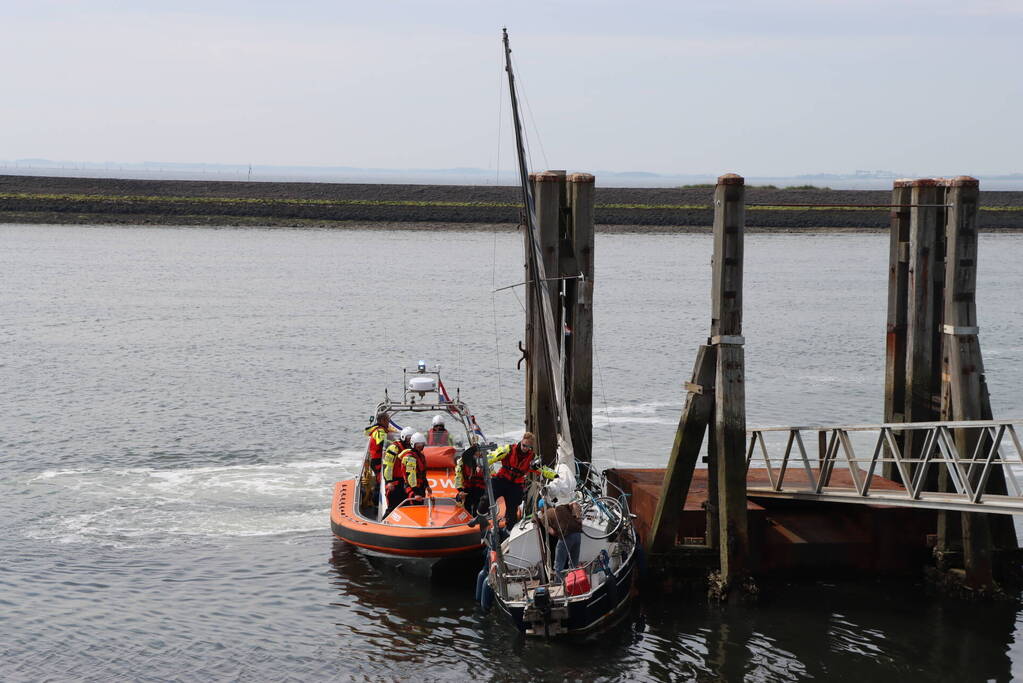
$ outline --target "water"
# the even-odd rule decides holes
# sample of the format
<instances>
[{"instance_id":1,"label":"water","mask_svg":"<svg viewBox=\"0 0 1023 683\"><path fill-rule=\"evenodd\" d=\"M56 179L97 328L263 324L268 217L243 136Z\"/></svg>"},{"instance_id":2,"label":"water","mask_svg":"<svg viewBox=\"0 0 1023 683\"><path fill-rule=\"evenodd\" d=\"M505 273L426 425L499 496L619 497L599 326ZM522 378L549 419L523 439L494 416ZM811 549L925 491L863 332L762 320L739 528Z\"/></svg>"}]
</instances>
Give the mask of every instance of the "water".
<instances>
[{"instance_id":1,"label":"water","mask_svg":"<svg viewBox=\"0 0 1023 683\"><path fill-rule=\"evenodd\" d=\"M360 432L385 385L397 391L403 366L440 362L448 389L459 387L489 436L507 440L521 432L522 376L515 368L523 315L515 293L490 290L522 281L520 238L510 233L3 226L0 232L0 678L6 680L77 679L595 679L856 679L1007 680L1023 672L1019 611L1013 606L976 606L930 597L917 582L773 584L756 607L708 608L702 599L644 600L621 627L590 641L549 644L518 639L503 619L476 615L464 577L434 583L380 567L330 537L328 510L332 482L355 472L364 443ZM887 267L886 237L866 235L747 236L746 334L749 424L876 422L881 418ZM696 347L706 338L709 321L709 237L692 235L598 235L597 242L595 437L602 466L661 466L674 430ZM979 301L982 340L996 417L1022 416L1023 354L1023 237L981 235Z\"/></svg>"}]
</instances>

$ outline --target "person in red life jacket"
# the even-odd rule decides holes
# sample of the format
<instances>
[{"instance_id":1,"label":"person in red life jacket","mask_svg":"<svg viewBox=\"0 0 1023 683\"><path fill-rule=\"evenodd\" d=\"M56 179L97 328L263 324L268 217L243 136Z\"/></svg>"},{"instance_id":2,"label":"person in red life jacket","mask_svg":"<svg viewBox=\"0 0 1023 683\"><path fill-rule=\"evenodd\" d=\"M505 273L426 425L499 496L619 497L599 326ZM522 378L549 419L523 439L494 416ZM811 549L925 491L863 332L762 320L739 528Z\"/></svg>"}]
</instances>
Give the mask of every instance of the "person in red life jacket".
<instances>
[{"instance_id":1,"label":"person in red life jacket","mask_svg":"<svg viewBox=\"0 0 1023 683\"><path fill-rule=\"evenodd\" d=\"M412 427L406 427L401 430L399 438L387 447L383 456L381 475L384 483L387 506L385 516L405 499L404 476L404 471L402 463L402 454L411 448L411 439L414 433Z\"/></svg>"},{"instance_id":2,"label":"person in red life jacket","mask_svg":"<svg viewBox=\"0 0 1023 683\"><path fill-rule=\"evenodd\" d=\"M433 419L431 428L426 435L427 441L427 446L450 446L454 445L451 435L446 429L443 416L437 414Z\"/></svg>"},{"instance_id":3,"label":"person in red life jacket","mask_svg":"<svg viewBox=\"0 0 1023 683\"><path fill-rule=\"evenodd\" d=\"M382 458L387 441L387 434L392 430L389 415L386 411L381 411L376 416L375 422L365 429L365 435L369 438L368 449L370 460L370 466L374 474L379 477L381 466Z\"/></svg>"},{"instance_id":4,"label":"person in red life jacket","mask_svg":"<svg viewBox=\"0 0 1023 683\"><path fill-rule=\"evenodd\" d=\"M411 438L411 447L402 453L402 463L404 470L404 487L406 498L416 500L421 502L431 491L427 477L425 456L423 452L426 444L426 437L421 433L416 432Z\"/></svg>"},{"instance_id":5,"label":"person in red life jacket","mask_svg":"<svg viewBox=\"0 0 1023 683\"><path fill-rule=\"evenodd\" d=\"M461 503L466 511L473 516L477 515L480 507L480 503L485 494L485 484L484 473L476 457L477 449L474 445L462 453L455 475L455 486L458 491L455 499Z\"/></svg>"},{"instance_id":6,"label":"person in red life jacket","mask_svg":"<svg viewBox=\"0 0 1023 683\"><path fill-rule=\"evenodd\" d=\"M530 432L526 432L518 443L504 446L492 452L488 458L488 464L501 463L501 467L492 479L494 498L504 497L505 503L505 528L510 530L518 518L518 507L522 502L527 475L534 472L547 479L553 479L558 476L552 469L539 465L535 458L535 436Z\"/></svg>"},{"instance_id":7,"label":"person in red life jacket","mask_svg":"<svg viewBox=\"0 0 1023 683\"><path fill-rule=\"evenodd\" d=\"M379 499L380 474L382 454L387 443L387 433L392 430L388 412L380 411L376 416L376 420L365 430L365 434L368 438L368 466L364 468L361 478L361 503L364 507L371 508L377 506Z\"/></svg>"}]
</instances>

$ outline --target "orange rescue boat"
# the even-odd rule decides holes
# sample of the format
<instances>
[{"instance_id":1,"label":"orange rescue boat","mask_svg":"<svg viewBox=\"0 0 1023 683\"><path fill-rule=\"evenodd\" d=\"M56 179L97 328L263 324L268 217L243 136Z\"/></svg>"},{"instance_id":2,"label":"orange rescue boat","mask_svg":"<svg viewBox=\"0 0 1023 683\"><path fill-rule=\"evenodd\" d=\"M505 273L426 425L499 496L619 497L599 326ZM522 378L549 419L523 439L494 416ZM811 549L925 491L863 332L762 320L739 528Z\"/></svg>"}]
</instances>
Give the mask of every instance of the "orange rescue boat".
<instances>
[{"instance_id":1,"label":"orange rescue boat","mask_svg":"<svg viewBox=\"0 0 1023 683\"><path fill-rule=\"evenodd\" d=\"M386 400L378 405L377 413L387 411L392 417L391 424L423 422L438 414L459 426L449 437L450 445L427 446L424 451L427 475L431 494L421 501L406 500L384 516L380 491L382 482L373 478L368 447L361 477L336 482L331 507L331 529L337 538L378 555L409 558L438 559L459 556L479 556L484 545L480 528L473 516L456 499L455 479L457 460L464 447L474 449L483 442L482 432L461 399L451 400L440 381L439 371L428 372L420 362L419 371L410 375L406 370L405 395L401 402ZM392 440L397 435L389 434L387 439Z\"/></svg>"}]
</instances>

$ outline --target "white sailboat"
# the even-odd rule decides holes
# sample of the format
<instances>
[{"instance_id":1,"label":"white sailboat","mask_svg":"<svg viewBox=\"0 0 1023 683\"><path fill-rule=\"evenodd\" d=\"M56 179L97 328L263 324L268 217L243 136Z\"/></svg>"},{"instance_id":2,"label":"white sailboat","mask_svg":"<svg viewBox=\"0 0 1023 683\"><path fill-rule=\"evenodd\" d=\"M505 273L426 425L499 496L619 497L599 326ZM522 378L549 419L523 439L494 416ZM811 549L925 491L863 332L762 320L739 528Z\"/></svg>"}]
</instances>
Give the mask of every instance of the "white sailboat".
<instances>
[{"instance_id":1,"label":"white sailboat","mask_svg":"<svg viewBox=\"0 0 1023 683\"><path fill-rule=\"evenodd\" d=\"M518 628L527 634L551 636L586 632L606 624L623 611L629 602L639 549L626 498L617 490L612 496L605 479L594 475L590 467L576 467L565 396L562 349L557 337L540 246L534 199L528 175L507 30L503 34L518 158L519 173L528 228L529 286L536 287L535 300L541 307L542 349L534 349L534 353L545 353L550 373L549 380L557 414L557 452L555 467L558 477L549 483L534 481L524 504L523 519L508 530L498 531L497 509L488 469L484 467L491 506L488 561L477 584L477 597L486 608L492 600L510 617ZM577 566L565 572L555 572L548 528L542 522L541 505L574 504L581 513L582 536Z\"/></svg>"}]
</instances>

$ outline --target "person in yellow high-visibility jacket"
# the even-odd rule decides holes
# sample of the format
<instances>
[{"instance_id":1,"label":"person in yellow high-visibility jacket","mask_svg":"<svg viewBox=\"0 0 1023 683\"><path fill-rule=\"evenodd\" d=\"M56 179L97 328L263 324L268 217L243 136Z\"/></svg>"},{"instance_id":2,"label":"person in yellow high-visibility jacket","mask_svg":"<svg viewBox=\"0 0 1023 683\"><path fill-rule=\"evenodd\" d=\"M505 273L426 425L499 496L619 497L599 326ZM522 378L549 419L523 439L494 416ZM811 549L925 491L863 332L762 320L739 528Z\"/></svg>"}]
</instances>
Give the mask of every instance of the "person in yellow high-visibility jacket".
<instances>
[{"instance_id":1,"label":"person in yellow high-visibility jacket","mask_svg":"<svg viewBox=\"0 0 1023 683\"><path fill-rule=\"evenodd\" d=\"M381 462L388 434L392 430L389 415L386 411L382 411L376 415L376 421L365 430L365 435L369 438L368 449L371 469L375 475L379 476L381 466Z\"/></svg>"},{"instance_id":2,"label":"person in yellow high-visibility jacket","mask_svg":"<svg viewBox=\"0 0 1023 683\"><path fill-rule=\"evenodd\" d=\"M407 498L422 500L431 492L427 476L425 456L423 452L426 444L426 437L421 433L416 432L411 438L411 447L404 451L401 455L404 472L405 491Z\"/></svg>"},{"instance_id":3,"label":"person in yellow high-visibility jacket","mask_svg":"<svg viewBox=\"0 0 1023 683\"><path fill-rule=\"evenodd\" d=\"M558 476L553 469L537 464L535 460L535 436L530 432L526 432L518 443L502 446L488 455L488 464L501 463L501 467L492 479L494 498L504 497L505 503L505 528L510 529L518 519L518 508L523 499L526 476L530 473L535 473L547 479L554 479Z\"/></svg>"},{"instance_id":4,"label":"person in yellow high-visibility jacket","mask_svg":"<svg viewBox=\"0 0 1023 683\"><path fill-rule=\"evenodd\" d=\"M364 430L369 441L367 446L368 460L364 467L361 479L362 485L361 504L365 507L372 507L376 505L379 493L381 461L388 433L393 430L390 421L389 414L385 411L379 411L374 422Z\"/></svg>"},{"instance_id":5,"label":"person in yellow high-visibility jacket","mask_svg":"<svg viewBox=\"0 0 1023 683\"><path fill-rule=\"evenodd\" d=\"M400 433L399 438L387 447L382 458L382 466L381 475L383 482L387 504L386 515L406 498L404 484L404 471L401 455L412 447L410 442L414 432L411 427L405 427Z\"/></svg>"}]
</instances>

